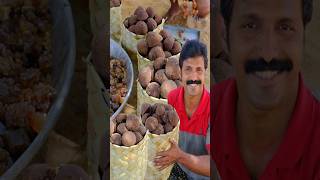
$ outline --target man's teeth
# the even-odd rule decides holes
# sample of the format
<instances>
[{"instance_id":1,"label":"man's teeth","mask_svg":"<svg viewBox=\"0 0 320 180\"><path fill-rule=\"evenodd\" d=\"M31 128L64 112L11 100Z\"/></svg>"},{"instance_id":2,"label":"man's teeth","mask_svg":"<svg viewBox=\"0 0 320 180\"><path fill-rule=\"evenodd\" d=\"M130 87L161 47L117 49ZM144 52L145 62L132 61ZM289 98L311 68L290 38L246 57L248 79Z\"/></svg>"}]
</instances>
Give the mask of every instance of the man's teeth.
<instances>
[{"instance_id":1,"label":"man's teeth","mask_svg":"<svg viewBox=\"0 0 320 180\"><path fill-rule=\"evenodd\" d=\"M271 79L276 75L278 74L278 71L256 71L254 74L260 78L263 79Z\"/></svg>"},{"instance_id":2,"label":"man's teeth","mask_svg":"<svg viewBox=\"0 0 320 180\"><path fill-rule=\"evenodd\" d=\"M198 84L189 84L189 86L194 87L198 86Z\"/></svg>"}]
</instances>

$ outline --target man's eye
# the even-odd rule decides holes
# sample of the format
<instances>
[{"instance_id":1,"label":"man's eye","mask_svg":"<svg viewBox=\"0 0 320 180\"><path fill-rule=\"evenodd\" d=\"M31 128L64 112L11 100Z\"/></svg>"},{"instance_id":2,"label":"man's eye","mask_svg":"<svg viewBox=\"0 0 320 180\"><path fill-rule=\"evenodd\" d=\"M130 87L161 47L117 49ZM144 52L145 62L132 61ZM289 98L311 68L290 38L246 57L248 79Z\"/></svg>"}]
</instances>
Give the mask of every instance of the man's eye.
<instances>
[{"instance_id":1,"label":"man's eye","mask_svg":"<svg viewBox=\"0 0 320 180\"><path fill-rule=\"evenodd\" d=\"M292 31L295 29L289 25L285 24L281 24L279 28L280 30L285 31Z\"/></svg>"},{"instance_id":2,"label":"man's eye","mask_svg":"<svg viewBox=\"0 0 320 180\"><path fill-rule=\"evenodd\" d=\"M253 29L257 28L257 25L254 23L247 23L242 26L244 29Z\"/></svg>"}]
</instances>

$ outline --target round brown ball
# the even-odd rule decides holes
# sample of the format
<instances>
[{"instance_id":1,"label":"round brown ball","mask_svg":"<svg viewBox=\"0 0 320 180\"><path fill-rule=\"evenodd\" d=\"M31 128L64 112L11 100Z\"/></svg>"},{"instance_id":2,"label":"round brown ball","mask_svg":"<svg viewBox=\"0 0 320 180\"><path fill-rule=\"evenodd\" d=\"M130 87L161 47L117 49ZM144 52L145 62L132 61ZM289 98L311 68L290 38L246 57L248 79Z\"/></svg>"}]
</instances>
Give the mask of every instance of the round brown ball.
<instances>
[{"instance_id":1,"label":"round brown ball","mask_svg":"<svg viewBox=\"0 0 320 180\"><path fill-rule=\"evenodd\" d=\"M168 51L164 51L166 59L167 58L168 58L172 56L172 54Z\"/></svg>"},{"instance_id":2,"label":"round brown ball","mask_svg":"<svg viewBox=\"0 0 320 180\"><path fill-rule=\"evenodd\" d=\"M115 133L113 134L112 134L110 138L110 142L113 144L118 145L120 146L122 141L122 138L120 134L119 133Z\"/></svg>"},{"instance_id":3,"label":"round brown ball","mask_svg":"<svg viewBox=\"0 0 320 180\"><path fill-rule=\"evenodd\" d=\"M148 17L147 22L148 31L152 31L157 28L157 24L155 20L153 18L149 18Z\"/></svg>"},{"instance_id":4,"label":"round brown ball","mask_svg":"<svg viewBox=\"0 0 320 180\"><path fill-rule=\"evenodd\" d=\"M157 130L152 131L153 134L158 134L156 135L164 134L164 129L162 125L160 124L159 123L156 129Z\"/></svg>"},{"instance_id":5,"label":"round brown ball","mask_svg":"<svg viewBox=\"0 0 320 180\"><path fill-rule=\"evenodd\" d=\"M125 121L127 117L128 116L124 113L120 113L116 116L115 121L119 124L123 122L125 122Z\"/></svg>"},{"instance_id":6,"label":"round brown ball","mask_svg":"<svg viewBox=\"0 0 320 180\"><path fill-rule=\"evenodd\" d=\"M143 21L147 19L149 17L146 11L143 7L140 6L135 10L134 15L136 15L138 20Z\"/></svg>"},{"instance_id":7,"label":"round brown ball","mask_svg":"<svg viewBox=\"0 0 320 180\"><path fill-rule=\"evenodd\" d=\"M164 39L163 43L164 47L164 50L169 51L171 51L173 47L175 40L173 37L166 37L168 38Z\"/></svg>"},{"instance_id":8,"label":"round brown ball","mask_svg":"<svg viewBox=\"0 0 320 180\"><path fill-rule=\"evenodd\" d=\"M129 31L135 34L136 32L136 25L131 25L128 29Z\"/></svg>"},{"instance_id":9,"label":"round brown ball","mask_svg":"<svg viewBox=\"0 0 320 180\"><path fill-rule=\"evenodd\" d=\"M145 126L141 124L138 131L140 134L144 136L145 135L147 130Z\"/></svg>"},{"instance_id":10,"label":"round brown ball","mask_svg":"<svg viewBox=\"0 0 320 180\"><path fill-rule=\"evenodd\" d=\"M150 82L146 88L146 93L150 96L157 98L161 97L160 96L160 85L156 82L151 82L151 84Z\"/></svg>"},{"instance_id":11,"label":"round brown ball","mask_svg":"<svg viewBox=\"0 0 320 180\"><path fill-rule=\"evenodd\" d=\"M149 51L148 55L148 59L152 61L153 61L158 58L161 57L165 57L165 56L164 52L162 48L158 46L155 47L154 47Z\"/></svg>"},{"instance_id":12,"label":"round brown ball","mask_svg":"<svg viewBox=\"0 0 320 180\"><path fill-rule=\"evenodd\" d=\"M181 71L178 60L176 58L172 57L168 59L166 64L165 71L166 74L169 79L173 80L177 80L181 79Z\"/></svg>"},{"instance_id":13,"label":"round brown ball","mask_svg":"<svg viewBox=\"0 0 320 180\"><path fill-rule=\"evenodd\" d=\"M146 10L147 14L148 14L149 18L153 18L155 15L154 9L152 7L148 7Z\"/></svg>"},{"instance_id":14,"label":"round brown ball","mask_svg":"<svg viewBox=\"0 0 320 180\"><path fill-rule=\"evenodd\" d=\"M181 44L179 42L175 41L171 50L171 52L174 56L175 55L180 53L182 48L181 49Z\"/></svg>"},{"instance_id":15,"label":"round brown ball","mask_svg":"<svg viewBox=\"0 0 320 180\"><path fill-rule=\"evenodd\" d=\"M152 81L154 72L153 67L149 66L146 66L144 67L139 71L138 80L141 86L145 89L151 81Z\"/></svg>"},{"instance_id":16,"label":"round brown ball","mask_svg":"<svg viewBox=\"0 0 320 180\"><path fill-rule=\"evenodd\" d=\"M139 35L143 35L147 34L148 30L148 28L147 24L143 21L138 21L135 26L135 33Z\"/></svg>"},{"instance_id":17,"label":"round brown ball","mask_svg":"<svg viewBox=\"0 0 320 180\"><path fill-rule=\"evenodd\" d=\"M149 131L153 131L157 129L158 124L159 124L157 119L155 117L151 116L152 117L149 117L146 119L145 126Z\"/></svg>"},{"instance_id":18,"label":"round brown ball","mask_svg":"<svg viewBox=\"0 0 320 180\"><path fill-rule=\"evenodd\" d=\"M179 121L179 118L177 113L175 112L177 111L171 110L173 111L169 111L168 114L168 119L170 123L173 127L176 127Z\"/></svg>"},{"instance_id":19,"label":"round brown ball","mask_svg":"<svg viewBox=\"0 0 320 180\"><path fill-rule=\"evenodd\" d=\"M127 115L126 126L127 129L131 131L135 131L139 130L140 125L140 121L138 120L140 120L138 116L133 114L129 114L131 115Z\"/></svg>"},{"instance_id":20,"label":"round brown ball","mask_svg":"<svg viewBox=\"0 0 320 180\"><path fill-rule=\"evenodd\" d=\"M148 46L145 40L140 40L137 44L137 49L140 55L144 56L145 58L148 54Z\"/></svg>"},{"instance_id":21,"label":"round brown ball","mask_svg":"<svg viewBox=\"0 0 320 180\"><path fill-rule=\"evenodd\" d=\"M134 133L136 137L136 144L138 144L143 138L143 136L138 132L134 132Z\"/></svg>"},{"instance_id":22,"label":"round brown ball","mask_svg":"<svg viewBox=\"0 0 320 180\"><path fill-rule=\"evenodd\" d=\"M129 147L135 145L137 141L137 139L134 133L130 131L125 132L122 136L122 144L127 147Z\"/></svg>"},{"instance_id":23,"label":"round brown ball","mask_svg":"<svg viewBox=\"0 0 320 180\"><path fill-rule=\"evenodd\" d=\"M117 127L117 132L121 134L123 134L129 130L126 128L126 123L120 123Z\"/></svg>"},{"instance_id":24,"label":"round brown ball","mask_svg":"<svg viewBox=\"0 0 320 180\"><path fill-rule=\"evenodd\" d=\"M166 62L166 58L162 57L158 57L160 58L155 59L153 63L154 69L156 70L163 69L165 66Z\"/></svg>"},{"instance_id":25,"label":"round brown ball","mask_svg":"<svg viewBox=\"0 0 320 180\"><path fill-rule=\"evenodd\" d=\"M171 91L177 88L176 83L174 81L170 80L168 80L164 81L161 85L161 96L166 99L170 91Z\"/></svg>"},{"instance_id":26,"label":"round brown ball","mask_svg":"<svg viewBox=\"0 0 320 180\"><path fill-rule=\"evenodd\" d=\"M169 31L168 31L164 29L162 30L161 30L159 34L164 38L162 39L165 39L169 37L173 37L172 36Z\"/></svg>"},{"instance_id":27,"label":"round brown ball","mask_svg":"<svg viewBox=\"0 0 320 180\"><path fill-rule=\"evenodd\" d=\"M149 112L149 108L152 106L148 103L143 103L141 106L141 115L145 114L145 113Z\"/></svg>"},{"instance_id":28,"label":"round brown ball","mask_svg":"<svg viewBox=\"0 0 320 180\"><path fill-rule=\"evenodd\" d=\"M145 124L146 119L150 116L149 113L146 113L142 115L141 119L143 124Z\"/></svg>"},{"instance_id":29,"label":"round brown ball","mask_svg":"<svg viewBox=\"0 0 320 180\"><path fill-rule=\"evenodd\" d=\"M161 84L165 81L168 80L167 75L166 77L165 70L163 69L158 70L155 74L155 78L154 78L156 82L159 82L157 83Z\"/></svg>"},{"instance_id":30,"label":"round brown ball","mask_svg":"<svg viewBox=\"0 0 320 180\"><path fill-rule=\"evenodd\" d=\"M165 107L166 111L170 111L175 109L169 104L165 104Z\"/></svg>"},{"instance_id":31,"label":"round brown ball","mask_svg":"<svg viewBox=\"0 0 320 180\"><path fill-rule=\"evenodd\" d=\"M169 123L166 123L164 127L165 134L166 133L171 132L173 130L173 126Z\"/></svg>"},{"instance_id":32,"label":"round brown ball","mask_svg":"<svg viewBox=\"0 0 320 180\"><path fill-rule=\"evenodd\" d=\"M137 16L135 15L131 15L128 19L128 25L131 26L136 24L137 22Z\"/></svg>"},{"instance_id":33,"label":"round brown ball","mask_svg":"<svg viewBox=\"0 0 320 180\"><path fill-rule=\"evenodd\" d=\"M152 48L153 47L161 45L161 41L163 40L162 36L157 33L152 31L153 32L148 32L146 36L146 40L148 47Z\"/></svg>"},{"instance_id":34,"label":"round brown ball","mask_svg":"<svg viewBox=\"0 0 320 180\"><path fill-rule=\"evenodd\" d=\"M156 110L155 114L159 116L160 117L162 117L165 113L165 108L164 104L160 103L156 103Z\"/></svg>"},{"instance_id":35,"label":"round brown ball","mask_svg":"<svg viewBox=\"0 0 320 180\"><path fill-rule=\"evenodd\" d=\"M130 27L129 26L129 18L126 18L123 23L126 28Z\"/></svg>"},{"instance_id":36,"label":"round brown ball","mask_svg":"<svg viewBox=\"0 0 320 180\"><path fill-rule=\"evenodd\" d=\"M162 20L162 17L158 15L155 15L154 18L158 25L161 24Z\"/></svg>"}]
</instances>

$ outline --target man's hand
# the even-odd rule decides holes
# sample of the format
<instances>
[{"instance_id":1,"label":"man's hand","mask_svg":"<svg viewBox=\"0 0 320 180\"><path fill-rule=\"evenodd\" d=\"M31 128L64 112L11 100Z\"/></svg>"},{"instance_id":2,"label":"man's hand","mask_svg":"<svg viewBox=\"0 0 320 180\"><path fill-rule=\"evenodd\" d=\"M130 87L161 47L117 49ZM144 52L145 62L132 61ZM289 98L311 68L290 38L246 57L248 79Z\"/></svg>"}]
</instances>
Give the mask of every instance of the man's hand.
<instances>
[{"instance_id":1,"label":"man's hand","mask_svg":"<svg viewBox=\"0 0 320 180\"><path fill-rule=\"evenodd\" d=\"M160 152L156 154L156 157L154 161L156 167L158 167L160 171L164 169L174 163L181 157L183 152L181 150L178 145L174 140L170 140L171 146L167 151Z\"/></svg>"}]
</instances>

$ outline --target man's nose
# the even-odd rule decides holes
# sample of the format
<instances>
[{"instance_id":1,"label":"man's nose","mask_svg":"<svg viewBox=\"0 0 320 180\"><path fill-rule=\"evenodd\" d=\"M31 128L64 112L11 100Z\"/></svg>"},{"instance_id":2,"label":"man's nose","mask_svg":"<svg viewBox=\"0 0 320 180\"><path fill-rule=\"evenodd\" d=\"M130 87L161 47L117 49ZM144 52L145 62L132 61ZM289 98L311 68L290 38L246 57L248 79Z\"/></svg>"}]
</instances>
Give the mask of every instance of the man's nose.
<instances>
[{"instance_id":1,"label":"man's nose","mask_svg":"<svg viewBox=\"0 0 320 180\"><path fill-rule=\"evenodd\" d=\"M261 40L259 45L259 49L262 57L268 62L269 62L273 59L277 57L278 57L279 48L278 47L279 43L278 43L276 35L272 28L269 29L264 31L261 35Z\"/></svg>"}]
</instances>

